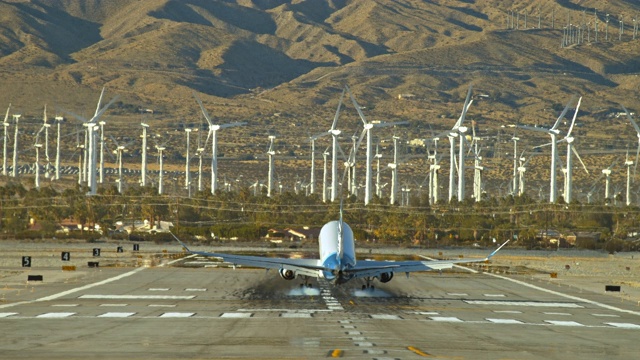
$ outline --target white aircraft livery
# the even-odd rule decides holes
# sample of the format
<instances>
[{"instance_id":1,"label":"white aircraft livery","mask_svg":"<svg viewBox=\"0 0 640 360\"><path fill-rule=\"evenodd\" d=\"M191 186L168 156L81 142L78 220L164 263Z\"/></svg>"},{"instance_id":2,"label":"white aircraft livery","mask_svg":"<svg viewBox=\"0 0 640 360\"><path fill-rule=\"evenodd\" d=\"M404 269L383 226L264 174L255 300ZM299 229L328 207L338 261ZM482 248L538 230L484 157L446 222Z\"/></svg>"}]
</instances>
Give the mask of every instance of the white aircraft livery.
<instances>
[{"instance_id":1,"label":"white aircraft livery","mask_svg":"<svg viewBox=\"0 0 640 360\"><path fill-rule=\"evenodd\" d=\"M510 241L508 240L483 259L469 259L389 262L390 261L356 261L353 231L342 219L342 212L339 220L329 222L322 227L319 237L319 259L299 259L275 258L217 253L197 251L192 251L174 235L175 239L184 247L187 252L204 256L220 258L233 266L240 265L268 269L277 269L281 277L286 280L293 280L297 277L303 277L306 285L310 286L308 278L323 278L336 285L343 284L353 279L362 278L367 282L362 289L372 287L371 282L376 279L383 283L389 282L393 277L395 273L404 273L408 276L410 272L448 269L459 263L483 262L488 260Z\"/></svg>"}]
</instances>

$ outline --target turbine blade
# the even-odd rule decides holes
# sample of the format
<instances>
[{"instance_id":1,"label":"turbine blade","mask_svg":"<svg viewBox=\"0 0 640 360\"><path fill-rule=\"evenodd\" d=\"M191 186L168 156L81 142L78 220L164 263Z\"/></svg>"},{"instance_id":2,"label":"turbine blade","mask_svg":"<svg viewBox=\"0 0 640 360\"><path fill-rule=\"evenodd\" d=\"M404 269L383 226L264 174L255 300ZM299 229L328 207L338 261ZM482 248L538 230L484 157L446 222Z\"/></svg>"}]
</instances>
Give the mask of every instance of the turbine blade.
<instances>
[{"instance_id":1,"label":"turbine blade","mask_svg":"<svg viewBox=\"0 0 640 360\"><path fill-rule=\"evenodd\" d=\"M640 128L636 122L633 119L629 111L622 105L621 105L626 114L627 117L631 123L634 127L640 138Z\"/></svg>"},{"instance_id":2,"label":"turbine blade","mask_svg":"<svg viewBox=\"0 0 640 360\"><path fill-rule=\"evenodd\" d=\"M569 129L566 136L564 137L569 137L573 129L580 105L581 103L582 97L580 97L576 106L575 112Z\"/></svg>"},{"instance_id":3,"label":"turbine blade","mask_svg":"<svg viewBox=\"0 0 640 360\"><path fill-rule=\"evenodd\" d=\"M246 125L248 123L244 122L233 122L235 123L231 123L220 125L221 130L223 128L225 128L234 127Z\"/></svg>"},{"instance_id":4,"label":"turbine blade","mask_svg":"<svg viewBox=\"0 0 640 360\"><path fill-rule=\"evenodd\" d=\"M119 96L115 96L113 99L98 112L97 113L91 120L91 122L93 122L100 118L105 111L119 98Z\"/></svg>"},{"instance_id":5,"label":"turbine blade","mask_svg":"<svg viewBox=\"0 0 640 360\"><path fill-rule=\"evenodd\" d=\"M334 118L330 131L336 129L337 123L339 116L340 111L345 93L347 88L349 87L345 86L345 89L343 89L339 102Z\"/></svg>"},{"instance_id":6,"label":"turbine blade","mask_svg":"<svg viewBox=\"0 0 640 360\"><path fill-rule=\"evenodd\" d=\"M576 147L571 147L571 148L573 152L574 153L581 164L586 173L589 174L589 172L586 166L582 160L579 154L575 148Z\"/></svg>"},{"instance_id":7,"label":"turbine blade","mask_svg":"<svg viewBox=\"0 0 640 360\"><path fill-rule=\"evenodd\" d=\"M9 104L9 108L8 106L4 120L4 122L5 124L8 120L8 118L10 110L11 104Z\"/></svg>"},{"instance_id":8,"label":"turbine blade","mask_svg":"<svg viewBox=\"0 0 640 360\"><path fill-rule=\"evenodd\" d=\"M97 104L96 110L94 114L94 118L97 117L99 112L102 99L105 92L106 87L103 87L103 88L100 95L99 100Z\"/></svg>"},{"instance_id":9,"label":"turbine blade","mask_svg":"<svg viewBox=\"0 0 640 360\"><path fill-rule=\"evenodd\" d=\"M210 126L214 125L213 124L211 119L201 100L199 98L195 92L193 92L193 94L196 100L200 107L203 114L209 125Z\"/></svg>"},{"instance_id":10,"label":"turbine blade","mask_svg":"<svg viewBox=\"0 0 640 360\"><path fill-rule=\"evenodd\" d=\"M367 122L365 117L362 111L361 112L361 108L355 99L353 95L348 86L345 86L348 92L354 106L362 121L364 125L367 125Z\"/></svg>"},{"instance_id":11,"label":"turbine blade","mask_svg":"<svg viewBox=\"0 0 640 360\"><path fill-rule=\"evenodd\" d=\"M551 130L555 130L559 125L561 120L566 114L570 106L574 99L573 97L572 97L565 107L563 111L557 119Z\"/></svg>"}]
</instances>

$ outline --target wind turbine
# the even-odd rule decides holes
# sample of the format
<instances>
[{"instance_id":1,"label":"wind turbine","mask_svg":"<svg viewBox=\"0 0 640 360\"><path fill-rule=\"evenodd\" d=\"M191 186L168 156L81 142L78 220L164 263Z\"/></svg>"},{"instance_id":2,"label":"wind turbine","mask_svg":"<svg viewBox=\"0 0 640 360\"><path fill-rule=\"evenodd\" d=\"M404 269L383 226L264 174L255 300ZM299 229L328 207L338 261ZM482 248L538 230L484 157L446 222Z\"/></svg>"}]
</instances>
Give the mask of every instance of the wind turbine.
<instances>
[{"instance_id":1,"label":"wind turbine","mask_svg":"<svg viewBox=\"0 0 640 360\"><path fill-rule=\"evenodd\" d=\"M211 137L212 141L212 156L211 169L212 173L211 184L211 194L215 194L217 187L217 177L218 173L217 168L217 131L221 129L226 128L240 126L247 124L244 122L239 122L231 123L220 125L214 124L211 118L205 108L202 102L195 93L193 94L201 109L204 116L208 123L209 127L209 132L208 137Z\"/></svg>"},{"instance_id":2,"label":"wind turbine","mask_svg":"<svg viewBox=\"0 0 640 360\"><path fill-rule=\"evenodd\" d=\"M574 99L571 99L562 112L554 124L550 129L546 129L542 128L523 125L515 125L520 128L533 131L542 132L548 134L551 138L551 165L550 188L550 203L554 203L557 201L557 197L556 172L557 168L556 164L557 152L557 145L556 136L561 133L557 128L560 124L561 119L564 117Z\"/></svg>"},{"instance_id":3,"label":"wind turbine","mask_svg":"<svg viewBox=\"0 0 640 360\"><path fill-rule=\"evenodd\" d=\"M459 134L459 129L462 125L466 117L466 114L473 101L471 98L472 86L470 86L467 94L461 115L450 131L444 132L436 136L439 137L445 135L448 137L450 145L450 162L449 185L449 192L448 201L451 202L454 194L455 180L455 170L456 172L455 163L456 163L455 152L456 143L455 139ZM459 194L460 196L460 190L461 186L464 187L464 178L461 183L458 184ZM459 176L464 177L464 173L458 170ZM464 148L462 147L460 151L463 152ZM464 163L464 158L460 162ZM463 199L458 198L459 202ZM464 167L463 163L462 167Z\"/></svg>"},{"instance_id":4,"label":"wind turbine","mask_svg":"<svg viewBox=\"0 0 640 360\"><path fill-rule=\"evenodd\" d=\"M2 175L5 176L7 175L7 155L8 133L8 128L10 124L8 120L11 104L10 104L7 110L4 120L3 124L4 128L3 143L3 156Z\"/></svg>"},{"instance_id":5,"label":"wind turbine","mask_svg":"<svg viewBox=\"0 0 640 360\"><path fill-rule=\"evenodd\" d=\"M429 165L429 204L432 205L437 203L439 198L438 193L438 172L441 166L438 164L437 147L437 143L440 139L437 137L435 137L430 140L434 141L434 152L427 157L433 162Z\"/></svg>"},{"instance_id":6,"label":"wind turbine","mask_svg":"<svg viewBox=\"0 0 640 360\"><path fill-rule=\"evenodd\" d=\"M45 103L43 118L43 126L45 133L45 145L44 143L45 155L46 162L45 169L45 177L49 179L50 173L49 175L50 169L49 144L49 129L52 125L47 122L47 110L46 105Z\"/></svg>"},{"instance_id":7,"label":"wind turbine","mask_svg":"<svg viewBox=\"0 0 640 360\"><path fill-rule=\"evenodd\" d=\"M97 123L106 110L115 102L118 96L115 96L108 104L101 108L100 108L102 99L106 88L103 87L94 115L88 120L78 115L68 112L70 114L83 122L83 126L86 127L86 135L85 139L87 139L86 146L85 150L87 154L84 161L86 165L85 169L89 190L89 195L93 195L97 194L96 168L97 161L96 142L95 130L98 129Z\"/></svg>"},{"instance_id":8,"label":"wind turbine","mask_svg":"<svg viewBox=\"0 0 640 360\"><path fill-rule=\"evenodd\" d=\"M638 157L640 154L640 128L636 122L633 119L629 111L622 105L621 105L625 112L627 117L633 126L636 131L638 139L638 146L636 154L636 162L634 168L634 180L635 178L636 171L637 169L637 165L639 161Z\"/></svg>"},{"instance_id":9,"label":"wind turbine","mask_svg":"<svg viewBox=\"0 0 640 360\"><path fill-rule=\"evenodd\" d=\"M362 110L362 107L358 104L350 90L349 87L346 87L353 104L364 126L363 133L366 133L366 160L365 171L366 169L365 178L365 197L364 202L366 206L371 201L372 194L372 146L371 128L379 128L392 126L396 125L407 124L407 121L395 122L388 123L384 122L378 123L372 123L368 122ZM354 174L354 180L355 178L355 172Z\"/></svg>"},{"instance_id":10,"label":"wind turbine","mask_svg":"<svg viewBox=\"0 0 640 360\"><path fill-rule=\"evenodd\" d=\"M330 200L331 202L335 201L338 185L337 162L338 143L337 140L338 137L342 132L336 128L337 123L344 96L346 91L346 86L342 92L332 125L328 132L332 137L332 162L331 173L332 177L331 182L331 193Z\"/></svg>"},{"instance_id":11,"label":"wind turbine","mask_svg":"<svg viewBox=\"0 0 640 360\"><path fill-rule=\"evenodd\" d=\"M571 135L575 122L577 115L581 102L582 97L580 97L576 106L574 115L569 129L566 135L563 140L567 141L567 157L566 170L565 193L565 199L566 203L570 203L572 198L572 152L575 153L579 160L582 164L587 174L588 174L588 170L582 161L579 155L573 146L574 137Z\"/></svg>"},{"instance_id":12,"label":"wind turbine","mask_svg":"<svg viewBox=\"0 0 640 360\"><path fill-rule=\"evenodd\" d=\"M123 188L123 181L122 172L123 168L122 159L122 154L125 149L126 148L122 145L118 144L115 140L112 140L116 143L117 161L118 170L118 174L117 185L118 193L122 194Z\"/></svg>"},{"instance_id":13,"label":"wind turbine","mask_svg":"<svg viewBox=\"0 0 640 360\"><path fill-rule=\"evenodd\" d=\"M523 151L520 156L519 161L519 165L517 169L518 173L518 195L520 196L524 195L525 189L525 179L526 165L531 157L527 158L523 156L525 151Z\"/></svg>"},{"instance_id":14,"label":"wind turbine","mask_svg":"<svg viewBox=\"0 0 640 360\"><path fill-rule=\"evenodd\" d=\"M460 139L459 147L458 168L458 201L463 201L465 197L465 153L464 144L466 140L465 134L468 128L464 126L459 126L457 130L458 130Z\"/></svg>"},{"instance_id":15,"label":"wind turbine","mask_svg":"<svg viewBox=\"0 0 640 360\"><path fill-rule=\"evenodd\" d=\"M270 145L268 151L267 150L269 168L268 166L267 194L267 197L271 197L271 193L273 184L274 174L274 157L275 153L273 145L274 145L275 136L272 135L268 137L270 141Z\"/></svg>"},{"instance_id":16,"label":"wind turbine","mask_svg":"<svg viewBox=\"0 0 640 360\"><path fill-rule=\"evenodd\" d=\"M608 204L608 200L610 199L610 176L613 168L616 162L615 161L606 169L602 169L602 173L605 177L605 204L609 205Z\"/></svg>"},{"instance_id":17,"label":"wind turbine","mask_svg":"<svg viewBox=\"0 0 640 360\"><path fill-rule=\"evenodd\" d=\"M14 141L13 164L12 175L14 178L17 177L18 157L18 134L19 130L18 128L19 120L21 116L20 114L15 114L12 116L15 122Z\"/></svg>"},{"instance_id":18,"label":"wind turbine","mask_svg":"<svg viewBox=\"0 0 640 360\"><path fill-rule=\"evenodd\" d=\"M311 163L310 184L309 182L310 188L310 194L313 194L315 191L315 141L319 138L330 134L328 132L324 132L319 134L308 137L311 143Z\"/></svg>"}]
</instances>

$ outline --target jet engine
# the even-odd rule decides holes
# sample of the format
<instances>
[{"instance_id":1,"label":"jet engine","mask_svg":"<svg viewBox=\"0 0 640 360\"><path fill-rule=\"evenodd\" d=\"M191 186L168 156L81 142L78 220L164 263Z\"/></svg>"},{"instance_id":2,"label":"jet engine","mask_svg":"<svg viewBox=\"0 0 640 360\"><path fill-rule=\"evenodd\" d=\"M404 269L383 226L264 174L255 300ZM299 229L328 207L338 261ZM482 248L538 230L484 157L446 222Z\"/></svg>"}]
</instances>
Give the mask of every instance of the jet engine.
<instances>
[{"instance_id":1,"label":"jet engine","mask_svg":"<svg viewBox=\"0 0 640 360\"><path fill-rule=\"evenodd\" d=\"M294 271L282 268L280 270L279 268L279 273L282 278L286 280L291 280L295 279L296 275Z\"/></svg>"},{"instance_id":2,"label":"jet engine","mask_svg":"<svg viewBox=\"0 0 640 360\"><path fill-rule=\"evenodd\" d=\"M383 283L386 283L390 281L393 277L394 273L393 272L390 272L386 273L381 273L380 276L379 280Z\"/></svg>"}]
</instances>

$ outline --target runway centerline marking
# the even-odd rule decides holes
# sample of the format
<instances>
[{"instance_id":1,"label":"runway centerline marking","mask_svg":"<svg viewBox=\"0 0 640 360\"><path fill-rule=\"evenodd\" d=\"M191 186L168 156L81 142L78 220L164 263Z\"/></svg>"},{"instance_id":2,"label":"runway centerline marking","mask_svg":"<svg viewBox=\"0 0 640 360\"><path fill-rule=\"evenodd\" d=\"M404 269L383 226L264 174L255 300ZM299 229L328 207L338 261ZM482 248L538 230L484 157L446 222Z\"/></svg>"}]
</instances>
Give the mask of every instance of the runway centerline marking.
<instances>
[{"instance_id":1,"label":"runway centerline marking","mask_svg":"<svg viewBox=\"0 0 640 360\"><path fill-rule=\"evenodd\" d=\"M125 318L135 315L133 314L137 314L134 312L109 312L102 314L97 316L97 317L102 318Z\"/></svg>"},{"instance_id":2,"label":"runway centerline marking","mask_svg":"<svg viewBox=\"0 0 640 360\"><path fill-rule=\"evenodd\" d=\"M563 326L584 326L583 324L576 322L572 321L568 321L548 320L544 320L544 322L554 325Z\"/></svg>"},{"instance_id":3,"label":"runway centerline marking","mask_svg":"<svg viewBox=\"0 0 640 360\"><path fill-rule=\"evenodd\" d=\"M159 316L161 318L187 318L192 316L196 313L178 312L166 312Z\"/></svg>"},{"instance_id":4,"label":"runway centerline marking","mask_svg":"<svg viewBox=\"0 0 640 360\"><path fill-rule=\"evenodd\" d=\"M19 314L18 313L12 312L7 312L5 313L0 313L0 318L4 318L9 317L15 315Z\"/></svg>"},{"instance_id":5,"label":"runway centerline marking","mask_svg":"<svg viewBox=\"0 0 640 360\"><path fill-rule=\"evenodd\" d=\"M129 305L125 303L107 303L105 304L101 304L98 306L105 307L125 307Z\"/></svg>"},{"instance_id":6,"label":"runway centerline marking","mask_svg":"<svg viewBox=\"0 0 640 360\"><path fill-rule=\"evenodd\" d=\"M220 315L220 318L248 318L252 317L253 314L251 313L224 313Z\"/></svg>"},{"instance_id":7,"label":"runway centerline marking","mask_svg":"<svg viewBox=\"0 0 640 360\"><path fill-rule=\"evenodd\" d=\"M65 318L77 314L74 312L53 312L51 313L46 313L36 316L38 318Z\"/></svg>"}]
</instances>

